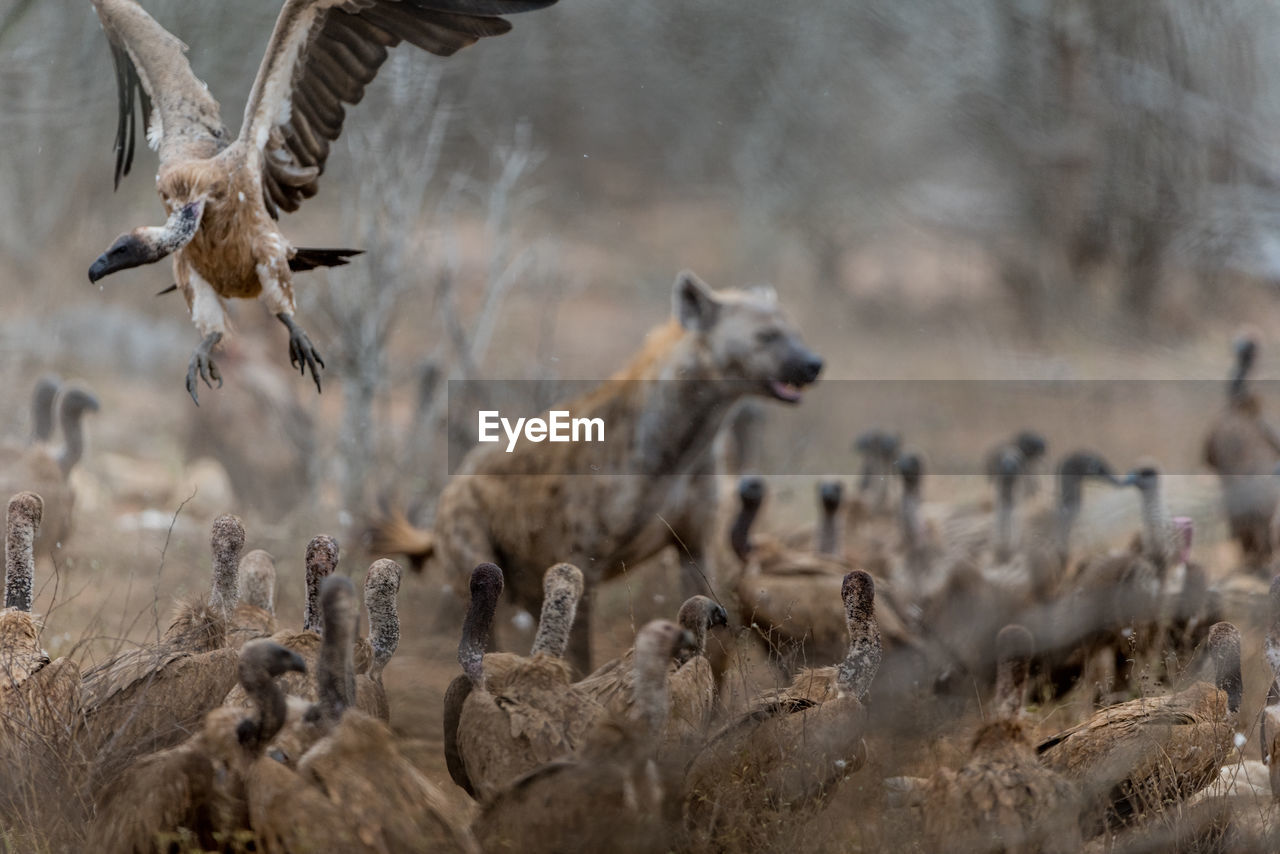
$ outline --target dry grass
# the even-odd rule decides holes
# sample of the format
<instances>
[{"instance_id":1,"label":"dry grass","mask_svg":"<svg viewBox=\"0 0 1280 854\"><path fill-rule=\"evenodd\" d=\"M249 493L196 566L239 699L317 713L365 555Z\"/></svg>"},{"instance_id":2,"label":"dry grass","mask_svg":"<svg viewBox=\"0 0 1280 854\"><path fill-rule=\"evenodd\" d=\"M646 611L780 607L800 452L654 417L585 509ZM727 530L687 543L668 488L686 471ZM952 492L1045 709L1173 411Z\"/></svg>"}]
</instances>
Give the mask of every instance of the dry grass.
<instances>
[{"instance_id":1,"label":"dry grass","mask_svg":"<svg viewBox=\"0 0 1280 854\"><path fill-rule=\"evenodd\" d=\"M901 775L926 776L940 766L957 767L965 760L965 743L979 717L987 686L973 685L969 696L938 699L923 691L905 698L872 695L873 722L868 765L837 788L825 808L803 811L775 822L736 824L732 833L719 835L706 850L780 852L802 847L812 852L920 850L919 823L907 811L887 809L880 780ZM101 660L112 651L157 635L176 594L195 590L207 580L203 525L192 525L190 534L175 534L166 552L160 534L124 537L105 532L106 542L134 541L112 560L108 552L85 553L95 538L94 523L88 520L57 577L62 588L55 593L47 584L36 605L47 612L45 645L88 661ZM468 809L467 799L450 781L443 765L440 716L444 689L455 674L456 621L430 577L405 579L400 610L406 621L400 649L385 672L394 731L406 756L441 787L457 808ZM19 851L75 851L81 846L90 803L73 782L84 775L88 762L37 750L24 766L5 776L6 831L0 849ZM656 616L669 616L674 601L664 592L680 589L673 561L635 569L603 591L596 641L603 656L621 652L631 641L635 627ZM725 683L725 704L730 710L762 690L780 686L780 678L749 637L737 637ZM250 525L250 545L267 547L280 558L280 616L283 625L300 622L302 530L260 539ZM1200 850L1205 835L1229 833L1217 823L1193 833L1184 827L1203 824L1206 807L1186 818L1181 811L1161 813L1148 832L1175 842L1175 850ZM1260 630L1245 630L1246 698L1242 727L1247 733L1261 704L1265 669L1260 663ZM1032 711L1046 734L1074 723L1073 710L1051 704ZM365 560L344 554L343 569L359 576ZM528 643L508 622L503 642L518 647ZM158 543L162 552L145 562L137 558ZM1155 674L1143 672L1134 684L1153 684ZM175 840L176 850L188 850L189 840ZM47 580L51 567L41 566L38 575Z\"/></svg>"}]
</instances>

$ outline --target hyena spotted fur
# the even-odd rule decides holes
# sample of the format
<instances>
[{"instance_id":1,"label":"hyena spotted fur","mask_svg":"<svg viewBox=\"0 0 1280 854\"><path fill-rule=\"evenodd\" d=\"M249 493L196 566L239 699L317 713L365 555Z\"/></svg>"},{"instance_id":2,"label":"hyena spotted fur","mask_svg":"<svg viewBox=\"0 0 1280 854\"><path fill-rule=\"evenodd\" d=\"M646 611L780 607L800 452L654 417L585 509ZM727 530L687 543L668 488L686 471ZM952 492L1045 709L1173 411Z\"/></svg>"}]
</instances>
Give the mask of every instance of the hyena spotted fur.
<instances>
[{"instance_id":1,"label":"hyena spotted fur","mask_svg":"<svg viewBox=\"0 0 1280 854\"><path fill-rule=\"evenodd\" d=\"M503 443L479 445L470 452L440 497L432 533L414 529L398 516L374 523L372 541L375 551L439 558L455 590L467 590L467 574L479 563L489 561L501 566L512 601L532 613L539 613L544 569L563 560L582 568L587 589L579 608L569 652L570 661L585 674L591 666L589 632L592 589L673 544L682 554L685 595L707 592L704 584L713 577L708 558L717 502L713 441L725 418L744 398L755 395L795 403L803 387L817 380L823 361L804 344L800 332L769 290L714 290L687 270L677 277L673 291L673 318L649 334L642 349L623 370L580 398L554 408L567 410L575 417L602 418L606 426L605 443L520 443L508 454ZM607 473L593 476L572 475L587 470Z\"/></svg>"}]
</instances>

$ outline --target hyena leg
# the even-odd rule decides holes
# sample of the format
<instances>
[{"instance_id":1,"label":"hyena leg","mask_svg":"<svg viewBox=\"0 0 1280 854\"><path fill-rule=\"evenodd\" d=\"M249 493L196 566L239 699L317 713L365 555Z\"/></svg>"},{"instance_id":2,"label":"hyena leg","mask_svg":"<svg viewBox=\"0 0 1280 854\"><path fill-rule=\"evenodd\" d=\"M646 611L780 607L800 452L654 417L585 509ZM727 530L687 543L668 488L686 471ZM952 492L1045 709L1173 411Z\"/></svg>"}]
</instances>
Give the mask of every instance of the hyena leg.
<instances>
[{"instance_id":1,"label":"hyena leg","mask_svg":"<svg viewBox=\"0 0 1280 854\"><path fill-rule=\"evenodd\" d=\"M505 573L511 569L497 560L497 552L488 522L491 515L481 483L468 475L451 485L442 494L433 525L435 540L435 552L448 574L447 580L465 600L468 596L470 575L477 565L487 562L496 563Z\"/></svg>"},{"instance_id":2,"label":"hyena leg","mask_svg":"<svg viewBox=\"0 0 1280 854\"><path fill-rule=\"evenodd\" d=\"M506 572L510 567L502 567L498 560L486 527L479 512L450 512L451 508L443 508L433 526L436 537L434 571L441 587L441 594L437 600L437 617L442 630L450 631L460 628L462 617L469 603L471 573L481 563L494 563Z\"/></svg>"},{"instance_id":3,"label":"hyena leg","mask_svg":"<svg viewBox=\"0 0 1280 854\"><path fill-rule=\"evenodd\" d=\"M716 580L712 559L715 550L709 546L717 528L718 478L707 471L701 470L685 484L685 493L679 502L680 512L672 518L671 541L678 553L681 565L681 585L684 599L701 594L717 600ZM699 469L707 469L712 464L708 458Z\"/></svg>"}]
</instances>

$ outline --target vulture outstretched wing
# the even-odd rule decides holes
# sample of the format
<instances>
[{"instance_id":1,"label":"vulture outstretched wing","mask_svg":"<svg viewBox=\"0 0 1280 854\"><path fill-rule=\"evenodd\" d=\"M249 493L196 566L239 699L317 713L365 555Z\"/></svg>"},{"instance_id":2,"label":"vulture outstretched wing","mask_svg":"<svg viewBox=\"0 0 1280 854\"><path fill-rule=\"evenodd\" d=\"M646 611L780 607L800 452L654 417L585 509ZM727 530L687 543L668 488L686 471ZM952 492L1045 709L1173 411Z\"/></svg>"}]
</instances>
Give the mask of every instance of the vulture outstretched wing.
<instances>
[{"instance_id":1,"label":"vulture outstretched wing","mask_svg":"<svg viewBox=\"0 0 1280 854\"><path fill-rule=\"evenodd\" d=\"M247 104L241 136L264 154L263 191L269 209L297 210L301 201L314 195L332 143L340 135L345 117L344 104L357 104L392 48L404 40L436 55L448 56L483 37L504 34L512 26L500 16L544 8L556 0L287 0L280 14Z\"/></svg>"},{"instance_id":2,"label":"vulture outstretched wing","mask_svg":"<svg viewBox=\"0 0 1280 854\"><path fill-rule=\"evenodd\" d=\"M134 0L92 0L111 48L116 75L119 111L115 145L115 186L131 169L138 132L137 120L141 117L148 142L159 150L160 159L213 156L231 141L221 119L219 105L192 71L185 55L186 46L158 23Z\"/></svg>"}]
</instances>

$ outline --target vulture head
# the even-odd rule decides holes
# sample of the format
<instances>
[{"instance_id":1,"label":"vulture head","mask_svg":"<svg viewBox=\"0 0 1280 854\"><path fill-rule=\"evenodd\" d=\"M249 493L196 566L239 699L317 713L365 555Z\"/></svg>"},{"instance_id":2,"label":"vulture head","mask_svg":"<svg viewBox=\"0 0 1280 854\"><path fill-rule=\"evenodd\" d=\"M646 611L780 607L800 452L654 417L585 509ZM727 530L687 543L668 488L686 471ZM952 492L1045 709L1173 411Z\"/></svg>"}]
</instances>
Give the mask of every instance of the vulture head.
<instances>
[{"instance_id":1,"label":"vulture head","mask_svg":"<svg viewBox=\"0 0 1280 854\"><path fill-rule=\"evenodd\" d=\"M199 200L185 204L173 211L165 225L160 227L139 227L117 238L113 244L95 260L89 269L88 276L91 283L118 271L156 262L189 243L197 229L203 212L204 200Z\"/></svg>"}]
</instances>

